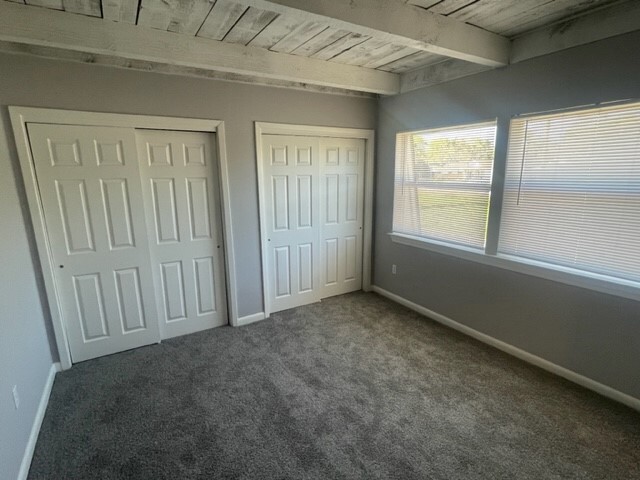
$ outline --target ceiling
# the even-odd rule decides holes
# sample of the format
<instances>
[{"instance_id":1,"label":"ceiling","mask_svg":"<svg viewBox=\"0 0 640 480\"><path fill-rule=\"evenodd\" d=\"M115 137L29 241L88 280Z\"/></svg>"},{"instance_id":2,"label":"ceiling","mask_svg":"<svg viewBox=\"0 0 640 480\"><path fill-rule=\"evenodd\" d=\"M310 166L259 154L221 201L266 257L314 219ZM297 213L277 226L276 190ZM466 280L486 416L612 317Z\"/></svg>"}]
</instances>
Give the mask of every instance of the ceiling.
<instances>
[{"instance_id":1,"label":"ceiling","mask_svg":"<svg viewBox=\"0 0 640 480\"><path fill-rule=\"evenodd\" d=\"M509 60L500 60L498 52L501 45L509 45L512 39L524 38L537 29L625 3L637 3L611 0L359 0L348 2L337 0L316 0L309 2L290 0L277 1L181 0L12 0L12 3L27 3L23 22L28 22L32 8L56 10L74 18L77 24L78 15L98 18L105 22L115 22L131 28L166 32L209 41L212 49L218 43L242 46L255 53L257 49L279 55L300 57L315 60L302 65L322 66L318 61L331 65L330 74L340 65L359 67L344 72L359 72L364 69L397 74L402 74L438 64L453 58L457 61L468 62L490 68L506 64ZM396 21L407 23L407 19L416 18L415 34L404 37L401 25L394 28L395 12L402 10L408 15ZM12 37L3 38L0 32L0 40L50 47L65 48L45 41L24 42ZM420 28L427 20L432 28L443 28L430 36L436 39L421 42L425 34ZM362 4L360 12L349 11L347 4ZM303 76L296 84L305 86L314 85L313 79L307 83ZM479 44L478 51L467 52L467 45ZM344 89L367 91L367 88L346 85ZM235 72L222 66L220 71L244 75L242 70ZM77 38L78 48L71 49L81 53L82 38ZM382 89L368 88L372 93L390 93ZM453 37L454 31L461 37L460 43ZM324 87L342 88L342 84L328 85ZM361 12L372 12L369 18ZM443 46L437 42L443 37ZM108 52L117 56L119 51Z\"/></svg>"}]
</instances>

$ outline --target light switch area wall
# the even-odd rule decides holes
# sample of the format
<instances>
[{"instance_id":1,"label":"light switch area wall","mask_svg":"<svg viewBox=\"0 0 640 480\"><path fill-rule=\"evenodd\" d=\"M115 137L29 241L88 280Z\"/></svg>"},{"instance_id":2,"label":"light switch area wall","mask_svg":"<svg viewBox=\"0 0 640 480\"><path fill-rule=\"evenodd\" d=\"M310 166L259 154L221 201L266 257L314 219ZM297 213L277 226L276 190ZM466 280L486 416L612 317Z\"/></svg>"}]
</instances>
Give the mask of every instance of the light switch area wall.
<instances>
[{"instance_id":1,"label":"light switch area wall","mask_svg":"<svg viewBox=\"0 0 640 480\"><path fill-rule=\"evenodd\" d=\"M9 122L5 110L0 118L0 479L16 479L40 400L52 363L44 315L36 279L21 203L24 199L15 185L14 164L10 159L13 153L8 147ZM17 409L14 400L14 385L19 403ZM0 64L0 70L4 71L4 66Z\"/></svg>"},{"instance_id":2,"label":"light switch area wall","mask_svg":"<svg viewBox=\"0 0 640 480\"><path fill-rule=\"evenodd\" d=\"M396 132L472 123L496 118L505 123L514 115L624 99L640 99L640 32L635 32L402 95L381 99L379 108L377 164L374 269L374 283L378 286L460 323L634 397L640 398L640 302L538 278L394 243L387 236L392 227L395 140Z\"/></svg>"},{"instance_id":3,"label":"light switch area wall","mask_svg":"<svg viewBox=\"0 0 640 480\"><path fill-rule=\"evenodd\" d=\"M254 121L363 128L375 128L377 103L375 99L314 93L136 71L9 54L0 54L0 306L0 478L12 479L16 476L36 410L52 361L47 336L46 308L42 305L36 280L38 267L31 258L36 252L30 242L32 235L7 107L13 105L87 111L213 119L225 121L231 192L232 228L235 250L239 317L263 311L254 135ZM15 411L12 390L14 385L18 386L20 409ZM54 346L53 361L58 360Z\"/></svg>"}]
</instances>

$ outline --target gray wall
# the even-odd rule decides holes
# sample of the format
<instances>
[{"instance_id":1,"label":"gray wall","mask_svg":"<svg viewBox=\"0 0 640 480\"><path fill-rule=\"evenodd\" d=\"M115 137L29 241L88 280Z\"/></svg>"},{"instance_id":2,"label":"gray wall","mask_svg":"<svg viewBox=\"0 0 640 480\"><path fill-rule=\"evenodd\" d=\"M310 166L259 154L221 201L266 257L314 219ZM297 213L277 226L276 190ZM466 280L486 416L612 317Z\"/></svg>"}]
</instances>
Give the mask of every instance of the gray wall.
<instances>
[{"instance_id":1,"label":"gray wall","mask_svg":"<svg viewBox=\"0 0 640 480\"><path fill-rule=\"evenodd\" d=\"M548 110L606 101L640 97L640 32L637 32L428 88L380 100L378 116L377 180L374 280L375 284L447 317L630 395L640 399L640 302L633 301L393 243L387 235L392 226L394 146L396 131L444 126L496 118L506 123L513 114ZM397 264L397 275L391 275L391 264Z\"/></svg>"},{"instance_id":2,"label":"gray wall","mask_svg":"<svg viewBox=\"0 0 640 480\"><path fill-rule=\"evenodd\" d=\"M10 159L14 155L9 145L6 114L0 118L0 415L0 479L12 479L16 477L41 396L52 362L45 325L44 314L29 246L29 239L20 205L22 200L16 187L13 165ZM14 385L18 386L21 404L19 410L15 411L11 390Z\"/></svg>"},{"instance_id":3,"label":"gray wall","mask_svg":"<svg viewBox=\"0 0 640 480\"><path fill-rule=\"evenodd\" d=\"M375 128L376 100L370 99L319 94L133 71L14 55L0 54L0 254L2 269L0 281L0 438L0 478L15 478L41 393L52 359L47 341L46 307L41 297L32 237L7 109L8 105L32 106L64 109L218 119L226 122L228 156L230 169L232 226L235 243L239 316L249 315L263 310L253 121L260 121L368 128ZM11 386L19 384L22 404L17 416L11 397Z\"/></svg>"}]
</instances>

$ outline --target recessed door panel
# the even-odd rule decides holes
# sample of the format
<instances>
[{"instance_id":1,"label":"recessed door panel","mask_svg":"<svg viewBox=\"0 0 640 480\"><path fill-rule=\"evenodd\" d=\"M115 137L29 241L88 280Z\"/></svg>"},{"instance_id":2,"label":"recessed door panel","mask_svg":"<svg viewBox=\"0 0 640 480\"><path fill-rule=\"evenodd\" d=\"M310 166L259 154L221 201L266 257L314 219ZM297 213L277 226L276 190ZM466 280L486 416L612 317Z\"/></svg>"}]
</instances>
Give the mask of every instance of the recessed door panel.
<instances>
[{"instance_id":1,"label":"recessed door panel","mask_svg":"<svg viewBox=\"0 0 640 480\"><path fill-rule=\"evenodd\" d=\"M94 143L98 165L103 166L123 166L124 164L123 144L119 140L110 142L106 141L101 141L95 140Z\"/></svg>"},{"instance_id":2,"label":"recessed door panel","mask_svg":"<svg viewBox=\"0 0 640 480\"><path fill-rule=\"evenodd\" d=\"M273 210L273 226L274 230L287 230L289 226L289 206L288 183L288 177L284 175L276 175L272 177L273 188L272 186Z\"/></svg>"},{"instance_id":3,"label":"recessed door panel","mask_svg":"<svg viewBox=\"0 0 640 480\"><path fill-rule=\"evenodd\" d=\"M325 224L334 224L338 223L339 215L339 195L338 197L339 190L338 186L339 178L338 174L327 174L325 177L325 189L324 191L325 195L323 199L326 213L325 220Z\"/></svg>"},{"instance_id":4,"label":"recessed door panel","mask_svg":"<svg viewBox=\"0 0 640 480\"><path fill-rule=\"evenodd\" d=\"M146 322L142 300L142 296L138 268L130 268L115 271L115 280L118 303L118 310L122 329L124 333L132 332L146 328Z\"/></svg>"},{"instance_id":5,"label":"recessed door panel","mask_svg":"<svg viewBox=\"0 0 640 480\"><path fill-rule=\"evenodd\" d=\"M174 261L161 264L162 282L164 296L165 312L167 322L172 322L182 320L186 318L185 292L184 288L182 262L178 261Z\"/></svg>"},{"instance_id":6,"label":"recessed door panel","mask_svg":"<svg viewBox=\"0 0 640 480\"><path fill-rule=\"evenodd\" d=\"M173 158L170 143L147 143L147 155L148 165L152 167L158 167L173 166Z\"/></svg>"},{"instance_id":7,"label":"recessed door panel","mask_svg":"<svg viewBox=\"0 0 640 480\"><path fill-rule=\"evenodd\" d=\"M197 299L198 315L216 312L215 282L214 267L213 257L202 258L194 259L194 265Z\"/></svg>"},{"instance_id":8,"label":"recessed door panel","mask_svg":"<svg viewBox=\"0 0 640 480\"><path fill-rule=\"evenodd\" d=\"M327 165L335 166L339 165L339 148L337 147L328 147L326 151L326 154L325 163Z\"/></svg>"},{"instance_id":9,"label":"recessed door panel","mask_svg":"<svg viewBox=\"0 0 640 480\"><path fill-rule=\"evenodd\" d=\"M83 338L85 342L107 337L109 334L104 306L103 293L99 274L91 274L75 276L74 280L75 293L79 317L81 322Z\"/></svg>"},{"instance_id":10,"label":"recessed door panel","mask_svg":"<svg viewBox=\"0 0 640 480\"><path fill-rule=\"evenodd\" d=\"M344 174L345 190L345 213L344 220L347 222L354 222L358 220L358 205L359 201L358 178L358 174Z\"/></svg>"},{"instance_id":11,"label":"recessed door panel","mask_svg":"<svg viewBox=\"0 0 640 480\"><path fill-rule=\"evenodd\" d=\"M357 242L358 240L356 236L348 236L344 238L344 247L345 253L344 257L345 265L345 281L352 281L356 279L357 273L357 264L358 266L357 255L358 251L357 246Z\"/></svg>"},{"instance_id":12,"label":"recessed door panel","mask_svg":"<svg viewBox=\"0 0 640 480\"><path fill-rule=\"evenodd\" d=\"M64 230L67 252L71 254L94 251L94 243L85 183L85 180L56 180L57 196L58 204Z\"/></svg>"},{"instance_id":13,"label":"recessed door panel","mask_svg":"<svg viewBox=\"0 0 640 480\"><path fill-rule=\"evenodd\" d=\"M348 165L352 165L354 166L358 165L361 155L359 155L359 149L357 148L348 147L344 150L346 150L346 162Z\"/></svg>"},{"instance_id":14,"label":"recessed door panel","mask_svg":"<svg viewBox=\"0 0 640 480\"><path fill-rule=\"evenodd\" d=\"M291 295L290 261L290 249L287 245L282 247L278 247L274 248L275 258L274 264L275 268L275 291L276 297L281 297Z\"/></svg>"},{"instance_id":15,"label":"recessed door panel","mask_svg":"<svg viewBox=\"0 0 640 480\"><path fill-rule=\"evenodd\" d=\"M104 127L40 124L28 124L28 130L53 264L57 294L73 363L160 341L158 323L148 319L157 319L154 285L152 279L137 152L133 129Z\"/></svg>"},{"instance_id":16,"label":"recessed door panel","mask_svg":"<svg viewBox=\"0 0 640 480\"><path fill-rule=\"evenodd\" d=\"M205 144L203 142L199 144L183 144L183 149L185 160L185 166L206 166Z\"/></svg>"},{"instance_id":17,"label":"recessed door panel","mask_svg":"<svg viewBox=\"0 0 640 480\"><path fill-rule=\"evenodd\" d=\"M186 178L187 185L189 208L189 218L191 230L191 240L204 239L209 239L211 236L211 221L209 205L209 194L206 178Z\"/></svg>"},{"instance_id":18,"label":"recessed door panel","mask_svg":"<svg viewBox=\"0 0 640 480\"><path fill-rule=\"evenodd\" d=\"M312 147L311 146L307 147L296 147L296 164L299 166L310 166L312 163Z\"/></svg>"},{"instance_id":19,"label":"recessed door panel","mask_svg":"<svg viewBox=\"0 0 640 480\"><path fill-rule=\"evenodd\" d=\"M324 259L325 263L325 285L333 285L337 283L338 277L338 238L325 239L325 255Z\"/></svg>"},{"instance_id":20,"label":"recessed door panel","mask_svg":"<svg viewBox=\"0 0 640 480\"><path fill-rule=\"evenodd\" d=\"M133 227L131 220L131 215L127 183L126 179L116 179L101 179L102 197L104 207L110 247L112 249L126 248L135 246L134 242Z\"/></svg>"},{"instance_id":21,"label":"recessed door panel","mask_svg":"<svg viewBox=\"0 0 640 480\"><path fill-rule=\"evenodd\" d=\"M311 291L314 287L313 282L313 248L312 244L302 244L298 246L298 264L299 292L303 293Z\"/></svg>"},{"instance_id":22,"label":"recessed door panel","mask_svg":"<svg viewBox=\"0 0 640 480\"><path fill-rule=\"evenodd\" d=\"M155 222L157 243L161 244L164 243L179 242L180 240L176 207L175 190L175 181L171 178L155 178L151 179Z\"/></svg>"},{"instance_id":23,"label":"recessed door panel","mask_svg":"<svg viewBox=\"0 0 640 480\"><path fill-rule=\"evenodd\" d=\"M309 175L302 175L297 177L297 195L298 203L297 207L298 219L298 228L310 228L313 226L312 221L312 202L313 204L312 177Z\"/></svg>"},{"instance_id":24,"label":"recessed door panel","mask_svg":"<svg viewBox=\"0 0 640 480\"><path fill-rule=\"evenodd\" d=\"M70 139L70 141L58 140L49 138L47 139L48 151L51 165L59 167L76 166L82 166L82 162L80 154L80 142L76 139Z\"/></svg>"},{"instance_id":25,"label":"recessed door panel","mask_svg":"<svg viewBox=\"0 0 640 480\"><path fill-rule=\"evenodd\" d=\"M287 147L282 145L272 146L269 157L271 161L271 165L278 166L287 166Z\"/></svg>"}]
</instances>

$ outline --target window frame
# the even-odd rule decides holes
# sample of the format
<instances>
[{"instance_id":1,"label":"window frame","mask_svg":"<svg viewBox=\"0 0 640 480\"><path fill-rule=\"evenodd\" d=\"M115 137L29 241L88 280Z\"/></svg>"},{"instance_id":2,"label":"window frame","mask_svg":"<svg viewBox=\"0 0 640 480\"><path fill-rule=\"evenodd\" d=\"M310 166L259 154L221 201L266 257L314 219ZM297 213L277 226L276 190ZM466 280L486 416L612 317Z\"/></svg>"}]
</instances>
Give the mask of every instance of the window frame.
<instances>
[{"instance_id":1,"label":"window frame","mask_svg":"<svg viewBox=\"0 0 640 480\"><path fill-rule=\"evenodd\" d=\"M508 118L496 118L496 135L486 241L484 250L452 243L396 232L392 230L388 235L392 242L401 245L424 250L437 254L461 259L522 274L633 300L640 301L640 282L605 275L537 260L529 259L512 255L497 253L498 241L501 223L502 207L507 156L511 120L574 111L590 110L615 104L636 103L640 109L640 99L608 102L543 112L515 115ZM448 127L422 128L396 132L396 134L409 133ZM494 121L493 119L470 123L451 125L452 128ZM393 193L395 199L395 179ZM394 156L394 168L397 160Z\"/></svg>"},{"instance_id":2,"label":"window frame","mask_svg":"<svg viewBox=\"0 0 640 480\"><path fill-rule=\"evenodd\" d=\"M487 223L484 249L470 246L459 243L414 235L394 231L393 226L394 220L392 211L392 231L388 234L393 237L417 239L425 243L430 244L437 248L449 247L455 250L460 250L478 253L485 251L489 244L490 236L490 218L494 194L496 167L496 152L499 132L500 120L496 117L488 119L449 125L399 131L395 133L394 151L394 177L393 200L395 209L395 170L397 159L395 155L397 151L397 144L398 136L402 135L433 131L454 129L477 126L494 123L495 125L494 150L491 178L487 188L480 188L471 183L467 184L459 183L459 185L467 187L465 190L482 192L487 189L489 196L489 210L487 214ZM436 187L444 190L447 187ZM452 185L453 181L447 185Z\"/></svg>"}]
</instances>

